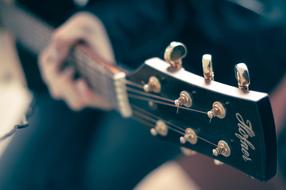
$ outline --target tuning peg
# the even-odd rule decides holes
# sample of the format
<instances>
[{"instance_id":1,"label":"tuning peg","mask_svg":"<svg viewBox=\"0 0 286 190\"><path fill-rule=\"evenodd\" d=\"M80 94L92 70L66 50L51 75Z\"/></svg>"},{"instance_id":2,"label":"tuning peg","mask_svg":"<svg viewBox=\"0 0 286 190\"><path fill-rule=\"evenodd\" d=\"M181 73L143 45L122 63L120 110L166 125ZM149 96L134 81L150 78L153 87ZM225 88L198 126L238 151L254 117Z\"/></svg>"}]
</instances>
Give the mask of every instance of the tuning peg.
<instances>
[{"instance_id":1,"label":"tuning peg","mask_svg":"<svg viewBox=\"0 0 286 190\"><path fill-rule=\"evenodd\" d=\"M152 92L159 93L161 90L161 85L159 79L154 76L151 76L148 81L148 83L143 86L144 91L147 92Z\"/></svg>"},{"instance_id":2,"label":"tuning peg","mask_svg":"<svg viewBox=\"0 0 286 190\"><path fill-rule=\"evenodd\" d=\"M230 147L229 147L228 143L223 140L220 140L218 143L216 148L212 150L213 155L217 157L217 156L221 155L225 157L229 157L231 153Z\"/></svg>"},{"instance_id":3,"label":"tuning peg","mask_svg":"<svg viewBox=\"0 0 286 190\"><path fill-rule=\"evenodd\" d=\"M214 103L213 101L212 108L211 110L207 112L207 114L210 120L211 119L214 117L216 117L222 119L225 117L226 113L226 112L225 108L221 102L217 101L215 101Z\"/></svg>"},{"instance_id":4,"label":"tuning peg","mask_svg":"<svg viewBox=\"0 0 286 190\"><path fill-rule=\"evenodd\" d=\"M169 63L170 65L170 66L169 70L173 72L178 70L181 69L182 65L182 60L187 54L187 50L186 46L182 43L178 42L171 42L167 48L165 49L164 56L165 61Z\"/></svg>"},{"instance_id":5,"label":"tuning peg","mask_svg":"<svg viewBox=\"0 0 286 190\"><path fill-rule=\"evenodd\" d=\"M168 127L164 121L160 120L159 119L156 123L155 127L150 129L150 133L154 136L156 136L158 134L162 136L167 136L168 132Z\"/></svg>"},{"instance_id":6,"label":"tuning peg","mask_svg":"<svg viewBox=\"0 0 286 190\"><path fill-rule=\"evenodd\" d=\"M182 147L180 147L182 153L186 156L191 156L196 155L196 152L188 148Z\"/></svg>"},{"instance_id":7,"label":"tuning peg","mask_svg":"<svg viewBox=\"0 0 286 190\"><path fill-rule=\"evenodd\" d=\"M182 144L186 144L184 143L188 142L192 144L196 144L197 142L198 137L197 136L196 132L194 130L190 128L186 128L184 136L181 136L180 139L180 143Z\"/></svg>"},{"instance_id":8,"label":"tuning peg","mask_svg":"<svg viewBox=\"0 0 286 190\"><path fill-rule=\"evenodd\" d=\"M180 106L191 107L192 105L192 99L189 93L185 91L181 91L180 94L180 95L174 102L175 105L179 108Z\"/></svg>"},{"instance_id":9,"label":"tuning peg","mask_svg":"<svg viewBox=\"0 0 286 190\"><path fill-rule=\"evenodd\" d=\"M202 62L203 74L206 81L206 82L210 82L210 81L214 80L214 74L213 69L212 56L209 54L204 54L202 58Z\"/></svg>"},{"instance_id":10,"label":"tuning peg","mask_svg":"<svg viewBox=\"0 0 286 190\"><path fill-rule=\"evenodd\" d=\"M250 81L249 72L246 64L242 63L240 63L234 66L236 67L234 68L235 72L235 76L238 83L238 87L245 92L246 92L250 89L249 88Z\"/></svg>"}]
</instances>

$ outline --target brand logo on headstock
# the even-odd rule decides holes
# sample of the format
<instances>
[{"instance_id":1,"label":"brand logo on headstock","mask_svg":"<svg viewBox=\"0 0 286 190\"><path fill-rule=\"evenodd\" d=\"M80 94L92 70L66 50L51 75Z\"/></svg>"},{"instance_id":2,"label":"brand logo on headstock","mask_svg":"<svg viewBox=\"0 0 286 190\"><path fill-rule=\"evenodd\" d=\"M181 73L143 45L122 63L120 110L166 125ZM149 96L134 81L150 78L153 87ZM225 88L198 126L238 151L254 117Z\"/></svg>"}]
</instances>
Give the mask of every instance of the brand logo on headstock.
<instances>
[{"instance_id":1,"label":"brand logo on headstock","mask_svg":"<svg viewBox=\"0 0 286 190\"><path fill-rule=\"evenodd\" d=\"M252 161L252 159L250 155L250 150L251 148L254 152L255 150L255 146L250 142L250 138L254 137L255 136L255 132L253 130L251 122L248 120L245 121L240 113L236 113L236 118L238 122L238 124L237 122L238 130L235 134L235 135L240 141L242 156L242 157L245 162L250 161Z\"/></svg>"}]
</instances>

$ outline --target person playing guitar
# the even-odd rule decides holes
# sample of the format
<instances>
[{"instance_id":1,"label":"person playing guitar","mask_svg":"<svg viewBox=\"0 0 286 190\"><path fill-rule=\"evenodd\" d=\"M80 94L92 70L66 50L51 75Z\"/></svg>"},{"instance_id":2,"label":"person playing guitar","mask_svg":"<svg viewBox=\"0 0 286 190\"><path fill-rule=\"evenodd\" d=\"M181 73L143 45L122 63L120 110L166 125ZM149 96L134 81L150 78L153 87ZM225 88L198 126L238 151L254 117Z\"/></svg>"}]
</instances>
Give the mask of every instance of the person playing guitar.
<instances>
[{"instance_id":1,"label":"person playing guitar","mask_svg":"<svg viewBox=\"0 0 286 190\"><path fill-rule=\"evenodd\" d=\"M144 130L138 129L134 121L126 121L113 112L107 114L100 110L110 110L111 106L109 101L93 92L88 84L83 78L75 77L77 71L72 67L64 65L66 58L75 45L83 44L97 53L105 61L114 64L121 62L132 69L149 57L162 53L163 48L173 39L183 41L191 47L190 53L201 55L206 50L219 57L215 61L222 64L216 73L218 80L227 83L231 82L232 74L224 72L231 69L231 61L237 59L246 60L257 82L252 85L255 90L271 91L285 74L285 56L279 56L281 52L268 49L267 43L262 41L270 36L280 35L284 29L283 22L284 16L272 18L268 13L239 3L239 1L224 1L217 3L205 2L204 6L200 3L188 1L177 2L173 1L134 1L129 2L97 1L88 3L83 9L67 19L62 25L63 14L55 1L22 1L23 5L35 9L40 16L45 17L58 28L53 33L48 45L39 55L39 68L43 79L53 99L45 92L36 92L36 103L35 112L31 119L29 129L15 136L15 140L10 146L1 160L1 164L0 171L8 171L0 174L0 189L22 188L31 189L55 189L59 188L80 189L88 188L111 189L131 189L146 174L165 161L178 155L178 150L170 145L163 144L148 136ZM271 97L276 126L282 126L285 110L285 78ZM49 15L48 7L55 8L55 13L59 12L62 14ZM73 3L63 1L62 7L69 9ZM18 52L24 62L28 61L25 53ZM198 74L199 69L191 64L190 69ZM199 58L186 59L191 63L198 62ZM24 66L27 73L31 72L26 63ZM284 5L274 5L281 11ZM281 40L271 37L271 43ZM279 49L282 43L272 44ZM270 62L276 63L275 67L268 66ZM256 67L259 62L259 71ZM260 6L265 6L263 1ZM265 77L266 72L269 77ZM218 12L213 11L217 8ZM33 81L27 76L28 80Z\"/></svg>"}]
</instances>

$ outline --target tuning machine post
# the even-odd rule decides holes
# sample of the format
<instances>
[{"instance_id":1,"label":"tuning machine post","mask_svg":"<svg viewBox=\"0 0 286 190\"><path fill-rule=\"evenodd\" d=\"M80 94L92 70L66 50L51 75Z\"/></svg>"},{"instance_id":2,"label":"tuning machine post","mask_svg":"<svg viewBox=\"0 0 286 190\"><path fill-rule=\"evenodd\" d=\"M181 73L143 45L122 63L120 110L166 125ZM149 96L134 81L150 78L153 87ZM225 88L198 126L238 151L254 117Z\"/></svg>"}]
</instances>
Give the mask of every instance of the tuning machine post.
<instances>
[{"instance_id":1,"label":"tuning machine post","mask_svg":"<svg viewBox=\"0 0 286 190\"><path fill-rule=\"evenodd\" d=\"M203 74L204 77L206 82L208 83L213 80L214 80L214 74L213 69L212 56L209 54L204 54L202 58L202 62Z\"/></svg>"},{"instance_id":2,"label":"tuning machine post","mask_svg":"<svg viewBox=\"0 0 286 190\"><path fill-rule=\"evenodd\" d=\"M228 143L223 140L220 140L218 143L216 148L212 150L213 155L217 157L217 156L221 155L225 157L229 157L231 154L231 150L228 144Z\"/></svg>"},{"instance_id":3,"label":"tuning machine post","mask_svg":"<svg viewBox=\"0 0 286 190\"><path fill-rule=\"evenodd\" d=\"M189 128L187 128L186 127L184 136L181 136L180 138L180 142L181 144L185 144L186 142L190 142L189 143L194 145L195 144L197 143L198 137L196 133L193 129Z\"/></svg>"},{"instance_id":4,"label":"tuning machine post","mask_svg":"<svg viewBox=\"0 0 286 190\"><path fill-rule=\"evenodd\" d=\"M226 114L226 110L222 103L218 101L215 101L214 103L213 101L212 108L211 110L207 112L207 114L210 120L211 119L215 117L222 119L224 118Z\"/></svg>"},{"instance_id":5,"label":"tuning machine post","mask_svg":"<svg viewBox=\"0 0 286 190\"><path fill-rule=\"evenodd\" d=\"M178 108L182 106L189 107L193 106L192 105L192 98L190 94L186 91L182 91L181 90L180 95L174 102L174 103Z\"/></svg>"},{"instance_id":6,"label":"tuning machine post","mask_svg":"<svg viewBox=\"0 0 286 190\"><path fill-rule=\"evenodd\" d=\"M185 45L183 43L177 42L171 42L165 50L164 55L164 60L170 64L170 66L168 69L168 71L173 72L175 72L181 69L182 67L182 59L186 57L187 53L187 49Z\"/></svg>"},{"instance_id":7,"label":"tuning machine post","mask_svg":"<svg viewBox=\"0 0 286 190\"><path fill-rule=\"evenodd\" d=\"M145 92L149 92L160 93L161 89L161 84L158 78L154 76L151 76L148 80L147 85L146 83L143 87L143 89Z\"/></svg>"},{"instance_id":8,"label":"tuning machine post","mask_svg":"<svg viewBox=\"0 0 286 190\"><path fill-rule=\"evenodd\" d=\"M150 129L150 133L154 136L157 136L158 134L162 136L167 136L168 132L168 127L164 121L162 120L158 120L155 125L155 127Z\"/></svg>"},{"instance_id":9,"label":"tuning machine post","mask_svg":"<svg viewBox=\"0 0 286 190\"><path fill-rule=\"evenodd\" d=\"M236 81L237 79L238 86L242 91L246 93L247 92L249 91L250 80L248 68L246 64L244 63L238 63L240 64L235 65L234 69L235 75Z\"/></svg>"}]
</instances>

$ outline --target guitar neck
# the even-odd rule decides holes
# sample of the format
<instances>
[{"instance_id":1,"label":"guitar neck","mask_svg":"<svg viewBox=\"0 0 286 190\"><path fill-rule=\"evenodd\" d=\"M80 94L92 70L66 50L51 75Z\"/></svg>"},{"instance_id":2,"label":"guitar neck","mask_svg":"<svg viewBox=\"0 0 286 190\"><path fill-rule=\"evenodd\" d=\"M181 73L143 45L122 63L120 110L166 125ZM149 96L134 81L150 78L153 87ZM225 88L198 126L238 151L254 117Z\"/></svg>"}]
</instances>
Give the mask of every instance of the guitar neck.
<instances>
[{"instance_id":1,"label":"guitar neck","mask_svg":"<svg viewBox=\"0 0 286 190\"><path fill-rule=\"evenodd\" d=\"M17 7L12 5L7 5L1 2L1 16L4 27L8 29L17 39L20 42L24 45L35 54L39 53L47 46L51 36L53 29L48 25L43 22L39 19L34 16L30 13L26 12L21 9Z\"/></svg>"},{"instance_id":2,"label":"guitar neck","mask_svg":"<svg viewBox=\"0 0 286 190\"><path fill-rule=\"evenodd\" d=\"M88 48L82 45L76 45L72 54L67 59L68 64L76 68L81 77L85 79L93 90L98 96L107 97L114 109L118 110L124 116L129 116L131 113L130 107L126 106L122 107L119 102L118 97L128 102L126 93L118 93L117 88L124 88L125 73L118 67L110 63L106 62L95 52L92 51ZM40 53L48 44L52 36L53 28L32 14L17 6L13 5L8 5L0 1L0 13L4 27L10 31L15 36L16 40L22 44L36 55Z\"/></svg>"}]
</instances>

